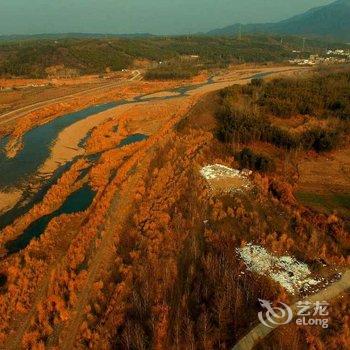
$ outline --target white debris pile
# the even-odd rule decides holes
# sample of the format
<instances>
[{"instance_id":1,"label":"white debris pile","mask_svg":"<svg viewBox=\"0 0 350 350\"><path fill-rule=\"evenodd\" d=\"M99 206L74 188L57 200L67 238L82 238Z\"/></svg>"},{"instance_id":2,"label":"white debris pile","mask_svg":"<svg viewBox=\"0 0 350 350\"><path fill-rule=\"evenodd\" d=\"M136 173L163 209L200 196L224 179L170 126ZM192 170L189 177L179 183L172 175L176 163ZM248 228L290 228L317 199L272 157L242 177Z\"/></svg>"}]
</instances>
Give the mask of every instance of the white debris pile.
<instances>
[{"instance_id":1,"label":"white debris pile","mask_svg":"<svg viewBox=\"0 0 350 350\"><path fill-rule=\"evenodd\" d=\"M233 169L223 165L217 164L213 164L215 165L209 165L202 168L200 172L201 172L202 176L208 180L219 178L236 177L240 175L240 171L236 169Z\"/></svg>"},{"instance_id":2,"label":"white debris pile","mask_svg":"<svg viewBox=\"0 0 350 350\"><path fill-rule=\"evenodd\" d=\"M221 190L225 192L232 192L241 191L247 189L251 186L251 182L248 178L249 173L241 171L220 164L216 164L212 165L208 165L204 167L200 170L201 175L207 180L213 190Z\"/></svg>"},{"instance_id":3,"label":"white debris pile","mask_svg":"<svg viewBox=\"0 0 350 350\"><path fill-rule=\"evenodd\" d=\"M259 274L268 276L275 281L284 287L289 293L294 294L302 289L307 292L311 287L320 283L321 281L311 278L310 279L311 271L307 265L290 256L277 257L269 253L267 250L260 246L249 243L244 247L236 250L240 257L242 258L246 265L248 270Z\"/></svg>"}]
</instances>

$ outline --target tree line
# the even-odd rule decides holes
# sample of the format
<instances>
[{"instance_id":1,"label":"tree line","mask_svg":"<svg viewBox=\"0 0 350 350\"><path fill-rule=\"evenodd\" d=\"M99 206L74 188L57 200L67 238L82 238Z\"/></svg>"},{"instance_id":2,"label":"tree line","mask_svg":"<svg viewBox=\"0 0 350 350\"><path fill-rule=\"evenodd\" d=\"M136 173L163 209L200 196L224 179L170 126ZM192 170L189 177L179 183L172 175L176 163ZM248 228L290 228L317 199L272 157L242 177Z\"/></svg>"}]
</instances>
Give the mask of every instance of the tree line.
<instances>
[{"instance_id":1,"label":"tree line","mask_svg":"<svg viewBox=\"0 0 350 350\"><path fill-rule=\"evenodd\" d=\"M228 143L247 143L257 141L267 142L289 150L293 149L314 150L319 153L329 151L339 146L347 140L350 117L350 72L346 71L313 77L308 79L277 79L267 83L256 80L246 87L233 86L220 92L221 105L217 114L218 125L217 136L221 141ZM302 130L296 130L290 127L274 123L274 118L281 119L298 115L304 115L305 121ZM317 118L319 122L311 122L312 118Z\"/></svg>"},{"instance_id":2,"label":"tree line","mask_svg":"<svg viewBox=\"0 0 350 350\"><path fill-rule=\"evenodd\" d=\"M21 76L37 78L45 77L49 74L45 71L50 67L61 66L75 70L77 74L103 74L107 68L115 72L132 66L135 59L143 59L155 62L173 60L183 56L196 55L200 57L201 63L208 67L219 67L234 63L280 61L285 61L293 56L292 49L299 45L298 40L292 37L285 39L282 46L280 38L272 35L250 35L238 40L237 38L225 37L192 36L162 37L120 38L113 37L105 38L59 38L55 40L51 38L35 40L0 42L0 76ZM310 41L309 46L312 52L318 52L323 49L324 43Z\"/></svg>"}]
</instances>

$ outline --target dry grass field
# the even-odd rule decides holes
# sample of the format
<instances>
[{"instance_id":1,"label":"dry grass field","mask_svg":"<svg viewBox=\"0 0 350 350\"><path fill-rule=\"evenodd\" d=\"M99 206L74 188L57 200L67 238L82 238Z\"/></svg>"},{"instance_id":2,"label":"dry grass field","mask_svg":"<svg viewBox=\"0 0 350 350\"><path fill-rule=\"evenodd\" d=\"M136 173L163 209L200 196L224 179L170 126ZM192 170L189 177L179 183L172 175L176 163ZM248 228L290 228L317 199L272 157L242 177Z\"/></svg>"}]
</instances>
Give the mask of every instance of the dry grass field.
<instances>
[{"instance_id":1,"label":"dry grass field","mask_svg":"<svg viewBox=\"0 0 350 350\"><path fill-rule=\"evenodd\" d=\"M329 213L334 211L338 211L346 217L350 218L350 149L348 149L338 151L325 155L318 156L301 162L299 166L299 172L300 178L297 189L297 198L307 205L318 209L325 210Z\"/></svg>"}]
</instances>

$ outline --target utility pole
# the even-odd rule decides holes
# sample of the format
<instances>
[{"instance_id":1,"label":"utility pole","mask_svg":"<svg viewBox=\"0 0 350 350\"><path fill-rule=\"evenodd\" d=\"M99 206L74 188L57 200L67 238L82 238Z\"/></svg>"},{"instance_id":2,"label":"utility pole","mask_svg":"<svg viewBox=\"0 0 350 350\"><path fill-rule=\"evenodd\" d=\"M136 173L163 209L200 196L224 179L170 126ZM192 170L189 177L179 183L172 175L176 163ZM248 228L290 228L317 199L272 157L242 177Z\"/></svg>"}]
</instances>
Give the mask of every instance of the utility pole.
<instances>
[{"instance_id":1,"label":"utility pole","mask_svg":"<svg viewBox=\"0 0 350 350\"><path fill-rule=\"evenodd\" d=\"M240 42L242 39L242 26L243 25L239 24L239 28L238 39Z\"/></svg>"},{"instance_id":2,"label":"utility pole","mask_svg":"<svg viewBox=\"0 0 350 350\"><path fill-rule=\"evenodd\" d=\"M302 50L304 53L305 50L306 38L303 38L303 46Z\"/></svg>"}]
</instances>

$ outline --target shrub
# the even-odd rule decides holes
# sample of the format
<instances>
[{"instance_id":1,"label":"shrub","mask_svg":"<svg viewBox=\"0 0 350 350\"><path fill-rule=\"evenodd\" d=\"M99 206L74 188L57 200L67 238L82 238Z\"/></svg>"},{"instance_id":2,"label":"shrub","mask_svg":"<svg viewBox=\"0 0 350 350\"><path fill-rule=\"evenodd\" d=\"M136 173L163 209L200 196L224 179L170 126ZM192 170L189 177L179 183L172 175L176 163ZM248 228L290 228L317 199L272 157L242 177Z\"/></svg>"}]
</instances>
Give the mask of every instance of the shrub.
<instances>
[{"instance_id":1,"label":"shrub","mask_svg":"<svg viewBox=\"0 0 350 350\"><path fill-rule=\"evenodd\" d=\"M315 128L307 131L303 134L302 141L303 145L305 149L313 149L318 152L324 152L329 151L335 148L339 144L340 140L340 136L338 131L332 130L327 130L319 128Z\"/></svg>"},{"instance_id":2,"label":"shrub","mask_svg":"<svg viewBox=\"0 0 350 350\"><path fill-rule=\"evenodd\" d=\"M244 148L237 156L237 160L239 161L241 169L242 168L247 168L263 172L266 172L275 170L275 165L274 161L270 158L266 156L259 154L255 154L252 150L248 148Z\"/></svg>"},{"instance_id":3,"label":"shrub","mask_svg":"<svg viewBox=\"0 0 350 350\"><path fill-rule=\"evenodd\" d=\"M264 85L264 81L263 79L255 78L251 80L251 85L256 87L260 87Z\"/></svg>"},{"instance_id":4,"label":"shrub","mask_svg":"<svg viewBox=\"0 0 350 350\"><path fill-rule=\"evenodd\" d=\"M263 141L289 150L294 149L314 150L318 152L330 151L339 145L341 140L347 136L350 117L350 74L346 71L340 73L324 75L317 75L307 79L278 79L267 83L255 82L245 87L231 87L223 90L220 94L222 104L218 118L218 125L217 136L221 141L229 143L247 143L255 141ZM307 129L307 118L305 125L307 130L300 133L296 133L289 129L274 125L263 115L267 111L275 116L285 118L294 114L313 115L325 121L327 126Z\"/></svg>"},{"instance_id":5,"label":"shrub","mask_svg":"<svg viewBox=\"0 0 350 350\"><path fill-rule=\"evenodd\" d=\"M173 64L166 64L150 70L146 72L145 77L146 80L173 80L188 79L198 74L199 72L199 68L194 66L189 65Z\"/></svg>"}]
</instances>

